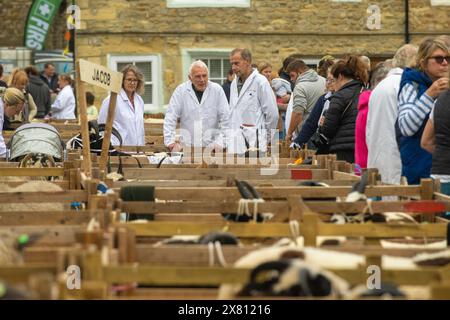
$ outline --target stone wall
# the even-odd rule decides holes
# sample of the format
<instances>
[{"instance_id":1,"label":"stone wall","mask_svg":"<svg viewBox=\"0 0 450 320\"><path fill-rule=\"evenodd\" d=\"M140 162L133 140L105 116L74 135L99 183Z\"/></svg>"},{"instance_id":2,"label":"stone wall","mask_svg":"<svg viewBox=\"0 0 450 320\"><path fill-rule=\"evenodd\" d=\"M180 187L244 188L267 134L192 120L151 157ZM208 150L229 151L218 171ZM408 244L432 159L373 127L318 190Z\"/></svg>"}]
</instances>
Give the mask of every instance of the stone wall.
<instances>
[{"instance_id":1,"label":"stone wall","mask_svg":"<svg viewBox=\"0 0 450 320\"><path fill-rule=\"evenodd\" d=\"M28 13L32 3L32 0L16 0L12 1L8 0L0 0L0 47L24 47L24 32ZM66 30L66 18L65 9L67 6L67 1L63 1L59 13L55 16L46 40L45 48L49 50L58 49L64 49L65 47L64 35Z\"/></svg>"},{"instance_id":2,"label":"stone wall","mask_svg":"<svg viewBox=\"0 0 450 320\"><path fill-rule=\"evenodd\" d=\"M376 2L381 11L381 30L369 30L366 25L369 14L367 10L373 1L363 0L359 3L339 3L328 0L293 1L287 0L251 0L251 8L167 8L165 0L117 0L113 2L105 0L77 0L82 12L82 29L78 30L76 46L78 56L107 66L107 54L159 54L161 58L161 78L163 90L163 103L167 104L173 91L177 85L185 80L183 72L182 50L187 48L218 49L230 49L243 46L249 48L253 52L255 61L268 61L278 70L283 58L292 53L299 52L306 57L320 57L328 53L338 56L349 52L368 55L372 57L390 57L405 40L404 0L385 0ZM429 0L410 0L410 25L411 41L417 44L424 36L443 34L450 31L450 6L431 7ZM97 95L104 96L105 92L95 89Z\"/></svg>"}]
</instances>

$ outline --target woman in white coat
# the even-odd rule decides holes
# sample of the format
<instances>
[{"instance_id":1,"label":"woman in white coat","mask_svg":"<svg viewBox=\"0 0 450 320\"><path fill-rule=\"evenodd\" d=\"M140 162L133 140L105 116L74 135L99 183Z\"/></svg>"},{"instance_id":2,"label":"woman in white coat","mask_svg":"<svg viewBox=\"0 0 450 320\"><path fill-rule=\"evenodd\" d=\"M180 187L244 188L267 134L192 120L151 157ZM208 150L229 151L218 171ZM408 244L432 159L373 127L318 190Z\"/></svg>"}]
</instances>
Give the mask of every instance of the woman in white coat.
<instances>
[{"instance_id":1,"label":"woman in white coat","mask_svg":"<svg viewBox=\"0 0 450 320\"><path fill-rule=\"evenodd\" d=\"M236 76L231 85L230 94L231 123L232 133L228 137L227 145L229 153L243 154L249 149L257 149L263 153L267 151L267 140L273 137L278 123L278 109L275 96L270 84L265 77L251 67L251 52L247 49L234 49L230 55L230 60L232 69Z\"/></svg>"},{"instance_id":2,"label":"woman in white coat","mask_svg":"<svg viewBox=\"0 0 450 320\"><path fill-rule=\"evenodd\" d=\"M122 69L123 77L122 88L120 92L117 96L116 106L113 127L120 133L122 140L122 145L127 146L141 146L145 145L144 114L144 102L142 98L139 94L144 86L144 77L141 71L136 67L132 65L127 65ZM107 119L110 97L109 95L103 102L99 113L98 120L98 124L105 124ZM115 136L111 136L111 144L116 146L120 144Z\"/></svg>"},{"instance_id":3,"label":"woman in white coat","mask_svg":"<svg viewBox=\"0 0 450 320\"><path fill-rule=\"evenodd\" d=\"M75 112L75 97L71 86L72 80L69 74L61 74L58 78L58 84L60 89L61 89L55 101L51 107L51 117L54 119L76 119Z\"/></svg>"}]
</instances>

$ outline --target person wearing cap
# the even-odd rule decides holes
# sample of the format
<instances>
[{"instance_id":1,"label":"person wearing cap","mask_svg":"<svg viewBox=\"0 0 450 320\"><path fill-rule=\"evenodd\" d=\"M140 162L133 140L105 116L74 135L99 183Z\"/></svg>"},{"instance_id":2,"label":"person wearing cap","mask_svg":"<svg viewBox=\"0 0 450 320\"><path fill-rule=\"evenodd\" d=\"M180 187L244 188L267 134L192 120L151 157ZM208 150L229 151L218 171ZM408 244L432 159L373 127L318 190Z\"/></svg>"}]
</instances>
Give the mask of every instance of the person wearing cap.
<instances>
[{"instance_id":1,"label":"person wearing cap","mask_svg":"<svg viewBox=\"0 0 450 320\"><path fill-rule=\"evenodd\" d=\"M7 88L0 99L0 157L6 157L6 147L2 133L3 129L3 124L5 116L8 118L10 118L20 113L23 109L26 100L24 95L20 89L14 88Z\"/></svg>"}]
</instances>

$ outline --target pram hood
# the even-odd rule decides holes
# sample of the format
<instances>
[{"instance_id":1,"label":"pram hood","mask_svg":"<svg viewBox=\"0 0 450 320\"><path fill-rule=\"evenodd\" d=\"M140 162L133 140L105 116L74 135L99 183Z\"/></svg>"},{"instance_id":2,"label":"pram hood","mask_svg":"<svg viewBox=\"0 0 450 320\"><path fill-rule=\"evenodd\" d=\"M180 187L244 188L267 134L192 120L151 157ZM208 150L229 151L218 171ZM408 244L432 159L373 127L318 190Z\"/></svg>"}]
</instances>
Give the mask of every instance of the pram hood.
<instances>
[{"instance_id":1,"label":"pram hood","mask_svg":"<svg viewBox=\"0 0 450 320\"><path fill-rule=\"evenodd\" d=\"M58 131L51 125L44 123L29 123L23 125L16 129L15 133L12 136L9 143L10 155L9 159L13 160L31 153L39 153L54 157L55 158L60 160L63 158L64 146Z\"/></svg>"}]
</instances>

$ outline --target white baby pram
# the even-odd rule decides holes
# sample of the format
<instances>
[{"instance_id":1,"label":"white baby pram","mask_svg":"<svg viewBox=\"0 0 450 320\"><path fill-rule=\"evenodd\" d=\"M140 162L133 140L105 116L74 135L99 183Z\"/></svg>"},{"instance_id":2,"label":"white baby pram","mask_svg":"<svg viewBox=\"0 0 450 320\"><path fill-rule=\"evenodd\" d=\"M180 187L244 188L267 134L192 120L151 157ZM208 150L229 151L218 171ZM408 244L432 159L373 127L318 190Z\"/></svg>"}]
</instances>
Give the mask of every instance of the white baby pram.
<instances>
[{"instance_id":1,"label":"white baby pram","mask_svg":"<svg viewBox=\"0 0 450 320\"><path fill-rule=\"evenodd\" d=\"M62 161L64 157L64 144L57 130L51 125L44 123L29 123L23 125L16 129L10 140L8 145L9 149L9 161L20 161L20 167L54 167L56 161Z\"/></svg>"}]
</instances>

